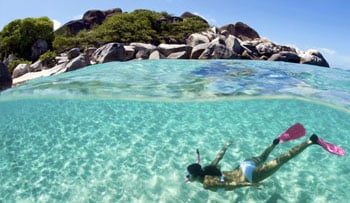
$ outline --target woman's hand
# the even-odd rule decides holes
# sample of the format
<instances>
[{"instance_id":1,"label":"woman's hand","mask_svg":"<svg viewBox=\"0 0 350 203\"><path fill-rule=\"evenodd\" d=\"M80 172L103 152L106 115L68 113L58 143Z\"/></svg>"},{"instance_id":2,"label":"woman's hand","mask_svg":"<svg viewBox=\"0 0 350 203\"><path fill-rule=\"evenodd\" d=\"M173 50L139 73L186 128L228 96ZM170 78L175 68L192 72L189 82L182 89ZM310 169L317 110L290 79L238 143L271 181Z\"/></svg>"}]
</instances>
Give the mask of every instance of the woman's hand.
<instances>
[{"instance_id":1,"label":"woman's hand","mask_svg":"<svg viewBox=\"0 0 350 203\"><path fill-rule=\"evenodd\" d=\"M228 140L225 145L225 148L227 148L231 146L233 142L232 140Z\"/></svg>"}]
</instances>

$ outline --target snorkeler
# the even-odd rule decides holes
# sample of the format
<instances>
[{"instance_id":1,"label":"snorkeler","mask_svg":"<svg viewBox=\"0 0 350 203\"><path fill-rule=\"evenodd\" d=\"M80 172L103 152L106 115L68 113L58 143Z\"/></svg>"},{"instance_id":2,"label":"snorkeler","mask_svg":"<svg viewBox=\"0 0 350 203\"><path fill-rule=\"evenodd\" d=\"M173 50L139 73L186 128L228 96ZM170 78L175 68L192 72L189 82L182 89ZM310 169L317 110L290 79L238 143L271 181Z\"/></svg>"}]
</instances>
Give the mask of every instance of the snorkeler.
<instances>
[{"instance_id":1,"label":"snorkeler","mask_svg":"<svg viewBox=\"0 0 350 203\"><path fill-rule=\"evenodd\" d=\"M273 141L260 156L249 158L244 161L232 171L226 171L222 172L218 167L218 163L223 157L227 149L232 143L232 141L228 141L225 145L219 152L216 157L211 163L211 164L203 168L200 164L200 155L197 148L197 163L192 164L187 167L188 174L186 177L185 182L191 181L200 181L205 189L215 190L221 188L228 190L232 190L239 187L250 186L259 187L259 182L267 178L277 171L281 166L303 151L305 149L313 144L317 144L324 148L328 152L341 156L345 156L345 151L341 148L325 141L320 138L315 134L314 134L307 140L291 149L286 153L275 159L265 163L268 156L277 145L284 142L300 138L306 134L305 128L299 122L289 128L283 133L275 139Z\"/></svg>"}]
</instances>

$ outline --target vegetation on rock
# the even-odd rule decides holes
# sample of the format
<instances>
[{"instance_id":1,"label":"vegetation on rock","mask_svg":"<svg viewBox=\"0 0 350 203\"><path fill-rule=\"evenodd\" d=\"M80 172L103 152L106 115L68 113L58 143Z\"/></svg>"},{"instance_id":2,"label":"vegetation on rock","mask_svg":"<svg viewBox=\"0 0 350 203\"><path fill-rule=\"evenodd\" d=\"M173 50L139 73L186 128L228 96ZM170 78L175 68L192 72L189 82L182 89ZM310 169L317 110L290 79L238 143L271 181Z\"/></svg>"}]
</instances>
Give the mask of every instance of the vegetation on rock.
<instances>
[{"instance_id":1,"label":"vegetation on rock","mask_svg":"<svg viewBox=\"0 0 350 203\"><path fill-rule=\"evenodd\" d=\"M82 30L77 35L73 35L68 32L62 32L56 34L53 43L54 49L60 52L60 51L67 50L74 47L78 47L82 48L90 46L99 46L111 42L118 42L126 44L136 42L150 43L156 45L163 43L169 43L170 41L181 42L188 36L193 33L203 31L209 28L208 24L196 16L184 19L180 18L172 17L166 12L157 12L146 10L136 10L130 13L116 14L108 18L100 25L95 25L89 30Z\"/></svg>"},{"instance_id":2,"label":"vegetation on rock","mask_svg":"<svg viewBox=\"0 0 350 203\"><path fill-rule=\"evenodd\" d=\"M54 66L56 62L55 57L56 57L56 53L52 51L48 51L46 52L40 56L39 60L42 61L43 65L48 67L52 67Z\"/></svg>"},{"instance_id":3,"label":"vegetation on rock","mask_svg":"<svg viewBox=\"0 0 350 203\"><path fill-rule=\"evenodd\" d=\"M58 53L75 47L84 48L91 46L99 46L111 42L119 42L125 44L135 42L140 42L149 43L157 45L161 43L178 42L183 42L185 37L193 33L206 30L210 25L197 16L188 17L183 19L178 17L173 17L165 12L156 12L142 9L127 13L118 13L106 18L101 25L97 24L92 25L90 29L84 29L76 34L72 34L68 28L64 28L54 34L52 21L48 17L34 18L27 18L20 20L15 20L6 25L0 33L0 55L3 59L12 54L21 59L32 61L31 54L31 48L36 41L40 39L46 41L54 52Z\"/></svg>"},{"instance_id":4,"label":"vegetation on rock","mask_svg":"<svg viewBox=\"0 0 350 203\"><path fill-rule=\"evenodd\" d=\"M31 60L31 48L36 41L40 39L45 41L49 43L53 41L54 37L53 32L53 22L47 17L43 17L39 18L27 18L20 20L15 20L6 25L0 33L0 51L4 58L13 53L16 57L25 59L26 60Z\"/></svg>"}]
</instances>

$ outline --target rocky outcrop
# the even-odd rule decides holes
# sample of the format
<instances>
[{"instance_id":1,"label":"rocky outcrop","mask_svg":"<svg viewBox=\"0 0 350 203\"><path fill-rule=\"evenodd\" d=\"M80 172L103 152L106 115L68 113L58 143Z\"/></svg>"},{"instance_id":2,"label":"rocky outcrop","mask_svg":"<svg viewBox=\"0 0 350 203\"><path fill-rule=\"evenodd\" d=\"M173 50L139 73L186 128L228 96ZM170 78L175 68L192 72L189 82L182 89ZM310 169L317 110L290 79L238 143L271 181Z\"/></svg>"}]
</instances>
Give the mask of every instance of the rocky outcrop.
<instances>
[{"instance_id":1,"label":"rocky outcrop","mask_svg":"<svg viewBox=\"0 0 350 203\"><path fill-rule=\"evenodd\" d=\"M281 61L295 63L300 63L300 57L296 54L298 53L287 51L283 51L272 55L268 60L271 61Z\"/></svg>"},{"instance_id":2,"label":"rocky outcrop","mask_svg":"<svg viewBox=\"0 0 350 203\"><path fill-rule=\"evenodd\" d=\"M35 61L36 60L44 53L49 50L49 46L47 42L44 40L40 39L38 40L32 45L31 50L31 59Z\"/></svg>"},{"instance_id":3,"label":"rocky outcrop","mask_svg":"<svg viewBox=\"0 0 350 203\"><path fill-rule=\"evenodd\" d=\"M70 60L75 58L80 55L80 49L78 48L73 48L67 52L68 61L69 60Z\"/></svg>"},{"instance_id":4,"label":"rocky outcrop","mask_svg":"<svg viewBox=\"0 0 350 203\"><path fill-rule=\"evenodd\" d=\"M23 75L29 72L30 66L27 64L20 64L18 65L17 65L13 72L12 77L15 78Z\"/></svg>"},{"instance_id":5,"label":"rocky outcrop","mask_svg":"<svg viewBox=\"0 0 350 203\"><path fill-rule=\"evenodd\" d=\"M189 45L193 47L194 47L199 44L205 43L209 43L210 41L210 39L206 36L203 34L199 33L196 33L192 34L188 37L186 41L187 45Z\"/></svg>"},{"instance_id":6,"label":"rocky outcrop","mask_svg":"<svg viewBox=\"0 0 350 203\"><path fill-rule=\"evenodd\" d=\"M191 18L196 18L202 21L203 22L208 24L208 22L203 18L190 12L185 12L180 16L182 19Z\"/></svg>"},{"instance_id":7,"label":"rocky outcrop","mask_svg":"<svg viewBox=\"0 0 350 203\"><path fill-rule=\"evenodd\" d=\"M119 7L114 9L106 10L105 11L99 10L90 10L84 13L83 18L81 19L74 20L70 21L55 31L57 33L62 34L75 35L80 32L80 31L85 29L88 30L90 29L92 25L96 24L101 25L105 19L115 14L122 13L122 11Z\"/></svg>"},{"instance_id":8,"label":"rocky outcrop","mask_svg":"<svg viewBox=\"0 0 350 203\"><path fill-rule=\"evenodd\" d=\"M295 48L276 44L269 40L260 38L259 35L241 23L236 23L233 29L231 25L224 29L211 28L204 32L191 34L186 40L185 44L160 44L157 46L151 44L139 43L133 43L126 45L117 42L109 43L99 48L91 48L85 49L85 53L80 53L81 49L77 48L73 48L61 56L56 58L57 65L52 68L45 70L41 63L37 62L30 66L21 64L14 70L13 77L13 84L15 85L37 77L59 74L64 72L76 70L95 63L104 63L114 61L121 61L151 59L245 59L258 60L281 61L296 63L309 64L327 67L330 67L322 54L316 50L309 50L305 52L297 52ZM230 34L235 32L237 35Z\"/></svg>"},{"instance_id":9,"label":"rocky outcrop","mask_svg":"<svg viewBox=\"0 0 350 203\"><path fill-rule=\"evenodd\" d=\"M65 72L74 70L90 65L90 61L87 55L86 54L82 54L75 58L69 61L67 56L64 53L63 56L60 56L56 57L57 64L53 67L48 68L43 66L41 61L39 60L30 66L26 66L24 67L29 67L24 74L20 75L17 75L13 74L13 80L12 86L15 86L25 82L36 78L43 77L60 74Z\"/></svg>"},{"instance_id":10,"label":"rocky outcrop","mask_svg":"<svg viewBox=\"0 0 350 203\"><path fill-rule=\"evenodd\" d=\"M199 59L199 58L202 54L209 46L209 43L210 42L206 43L199 44L194 47L193 47L190 57L192 59Z\"/></svg>"},{"instance_id":11,"label":"rocky outcrop","mask_svg":"<svg viewBox=\"0 0 350 203\"><path fill-rule=\"evenodd\" d=\"M232 49L231 49L226 46L225 39L222 35L221 37L218 37L209 43L208 45L199 57L198 59L229 59L233 58L233 53Z\"/></svg>"},{"instance_id":12,"label":"rocky outcrop","mask_svg":"<svg viewBox=\"0 0 350 203\"><path fill-rule=\"evenodd\" d=\"M7 66L4 63L0 62L0 91L4 90L11 87L12 85L12 78Z\"/></svg>"},{"instance_id":13,"label":"rocky outcrop","mask_svg":"<svg viewBox=\"0 0 350 203\"><path fill-rule=\"evenodd\" d=\"M66 72L66 63L62 63L62 64L57 65L52 68L44 70L37 72L29 72L19 77L13 79L13 83L12 86L15 86L23 83L29 80L30 80L41 77L46 77L48 76L60 74Z\"/></svg>"},{"instance_id":14,"label":"rocky outcrop","mask_svg":"<svg viewBox=\"0 0 350 203\"><path fill-rule=\"evenodd\" d=\"M150 54L149 59L161 59L165 57L163 56L162 56L158 50L155 50Z\"/></svg>"},{"instance_id":15,"label":"rocky outcrop","mask_svg":"<svg viewBox=\"0 0 350 203\"><path fill-rule=\"evenodd\" d=\"M228 49L232 50L235 55L241 55L243 53L244 49L241 44L241 41L239 39L232 35L230 35L226 38L225 43L228 48Z\"/></svg>"},{"instance_id":16,"label":"rocky outcrop","mask_svg":"<svg viewBox=\"0 0 350 203\"><path fill-rule=\"evenodd\" d=\"M181 45L183 44L178 45L160 44L158 47L160 54L169 59L188 59L190 56L190 52L191 54L192 47L187 45Z\"/></svg>"},{"instance_id":17,"label":"rocky outcrop","mask_svg":"<svg viewBox=\"0 0 350 203\"><path fill-rule=\"evenodd\" d=\"M42 61L39 60L35 62L36 63L31 64L29 68L29 72L37 72L43 70L43 66Z\"/></svg>"},{"instance_id":18,"label":"rocky outcrop","mask_svg":"<svg viewBox=\"0 0 350 203\"><path fill-rule=\"evenodd\" d=\"M234 24L229 24L224 26L220 28L220 31L226 31L230 34L237 37L242 40L244 41L249 40L253 40L257 38L260 38L259 34L252 28L247 25L246 24L241 22L238 22L233 25Z\"/></svg>"},{"instance_id":19,"label":"rocky outcrop","mask_svg":"<svg viewBox=\"0 0 350 203\"><path fill-rule=\"evenodd\" d=\"M106 16L104 12L100 10L90 10L86 12L85 12L82 19L84 21L89 25L96 24L100 25L105 20Z\"/></svg>"},{"instance_id":20,"label":"rocky outcrop","mask_svg":"<svg viewBox=\"0 0 350 203\"><path fill-rule=\"evenodd\" d=\"M295 49L291 47L276 44L266 39L262 39L256 30L242 22L238 22L220 27L222 28L213 27L204 32L194 33L183 39L165 36L161 39L163 44L158 40L151 43L153 44L133 43L126 45L122 45L117 42L113 45L109 44L104 46L104 48L98 48L93 54L89 53L90 59L95 63L103 63L111 61L124 61L136 59L158 59L169 58L192 59L229 59L233 58L257 60L283 61L297 63L317 65L329 67L328 63L319 52L311 51L297 53ZM107 17L122 12L120 8L105 11L97 10L90 10L85 13L81 19L69 22L60 29L76 34L83 29L90 29L91 25L96 24L102 24ZM189 12L185 12L180 17L167 15L157 20L152 27L159 33L161 32L163 23L176 24L190 18L196 18L201 20L206 23L208 21L199 16ZM78 56L80 51L70 50L74 53L68 53L69 60Z\"/></svg>"},{"instance_id":21,"label":"rocky outcrop","mask_svg":"<svg viewBox=\"0 0 350 203\"><path fill-rule=\"evenodd\" d=\"M103 12L106 17L107 18L115 14L121 14L122 13L122 9L118 8L112 8L114 9L104 10Z\"/></svg>"},{"instance_id":22,"label":"rocky outcrop","mask_svg":"<svg viewBox=\"0 0 350 203\"><path fill-rule=\"evenodd\" d=\"M132 53L132 51L130 49L133 49L134 54L133 58L134 57L137 59L148 59L150 55L153 51L157 49L157 47L155 45L142 43L131 43L129 49L129 52ZM127 60L134 59L127 56L123 59Z\"/></svg>"},{"instance_id":23,"label":"rocky outcrop","mask_svg":"<svg viewBox=\"0 0 350 203\"><path fill-rule=\"evenodd\" d=\"M321 66L325 67L329 67L329 65L328 63L319 51L311 49L305 52L301 52L299 55L301 59L300 62L302 64L307 64Z\"/></svg>"},{"instance_id":24,"label":"rocky outcrop","mask_svg":"<svg viewBox=\"0 0 350 203\"><path fill-rule=\"evenodd\" d=\"M85 29L90 29L90 24L81 19L77 20L73 20L68 22L54 32L62 35L75 35L79 33L81 31Z\"/></svg>"},{"instance_id":25,"label":"rocky outcrop","mask_svg":"<svg viewBox=\"0 0 350 203\"><path fill-rule=\"evenodd\" d=\"M104 63L114 61L123 61L125 57L125 50L123 44L119 43L109 43L99 48L94 52L92 56L94 62L95 61L97 63Z\"/></svg>"},{"instance_id":26,"label":"rocky outcrop","mask_svg":"<svg viewBox=\"0 0 350 203\"><path fill-rule=\"evenodd\" d=\"M226 25L220 28L214 27L202 32L190 34L187 38L173 37L172 33L159 39L153 39L152 44L140 43L137 42L128 44L124 44L117 42L113 42L106 44L101 47L80 47L74 48L56 57L52 63L48 64L44 61L37 60L40 56L48 50L50 46L46 41L39 39L32 46L30 50L32 61L37 61L31 65L21 64L14 69L12 76L7 69L6 65L17 59L14 55L5 56L4 63L0 63L0 90L7 87L12 84L16 85L34 78L58 74L69 71L73 71L95 63L104 63L114 61L122 61L152 59L243 59L258 60L281 61L329 67L328 63L321 53L316 50L308 50L304 52L297 52L295 48L276 44L269 40L261 38L258 33L254 29L242 22ZM65 24L55 32L59 34L68 36L75 35L84 29L89 30L94 25L100 25L108 18L114 15L123 13L120 8L106 10L90 10L84 13L82 19L74 20ZM206 20L199 16L189 12L185 12L180 17L167 15L159 19L151 25L156 32L161 33L164 28L164 23L169 23L175 26L180 22L185 21L190 18L196 18L208 24ZM3 55L0 52L0 59ZM84 49L84 53L80 52Z\"/></svg>"},{"instance_id":27,"label":"rocky outcrop","mask_svg":"<svg viewBox=\"0 0 350 203\"><path fill-rule=\"evenodd\" d=\"M67 71L71 71L79 69L84 67L90 65L90 61L88 56L85 54L81 54L83 55L78 56L70 61L66 66Z\"/></svg>"},{"instance_id":28,"label":"rocky outcrop","mask_svg":"<svg viewBox=\"0 0 350 203\"><path fill-rule=\"evenodd\" d=\"M125 52L125 61L134 59L134 58L136 54L135 46L124 46Z\"/></svg>"}]
</instances>

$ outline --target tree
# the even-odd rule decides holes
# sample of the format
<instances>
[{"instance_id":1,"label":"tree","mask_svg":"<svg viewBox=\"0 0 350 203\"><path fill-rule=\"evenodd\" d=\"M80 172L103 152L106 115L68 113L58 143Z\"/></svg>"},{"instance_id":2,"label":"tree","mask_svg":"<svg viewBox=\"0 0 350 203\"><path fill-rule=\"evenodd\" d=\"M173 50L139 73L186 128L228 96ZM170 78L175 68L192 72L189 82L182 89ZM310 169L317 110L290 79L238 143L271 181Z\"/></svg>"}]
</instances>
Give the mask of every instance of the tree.
<instances>
[{"instance_id":1,"label":"tree","mask_svg":"<svg viewBox=\"0 0 350 203\"><path fill-rule=\"evenodd\" d=\"M197 32L203 31L209 28L209 25L202 20L198 18L194 17L190 17L192 18L187 18L182 21L171 27L170 28L169 35L172 37L179 39L184 39L188 37L190 35Z\"/></svg>"},{"instance_id":2,"label":"tree","mask_svg":"<svg viewBox=\"0 0 350 203\"><path fill-rule=\"evenodd\" d=\"M47 17L42 17L40 18L26 18L22 20L15 20L6 25L0 33L0 49L4 55L4 56L8 56L9 54L13 54L20 58L25 58L23 59L31 60L30 55L31 57L31 47L38 39L42 39L51 44L53 37L53 22Z\"/></svg>"},{"instance_id":3,"label":"tree","mask_svg":"<svg viewBox=\"0 0 350 203\"><path fill-rule=\"evenodd\" d=\"M54 41L52 43L53 47L56 52L57 53L61 53L59 52L65 51L71 48L78 47L80 47L77 45L79 45L75 37L68 37L61 35L55 35Z\"/></svg>"},{"instance_id":4,"label":"tree","mask_svg":"<svg viewBox=\"0 0 350 203\"><path fill-rule=\"evenodd\" d=\"M134 12L115 15L107 19L102 25L98 26L95 32L96 38L105 43L107 42L116 41L124 43L137 42L141 42L150 43L154 40L158 38L157 33L154 28L157 19L161 18L162 14L155 12L147 10L135 10Z\"/></svg>"}]
</instances>

